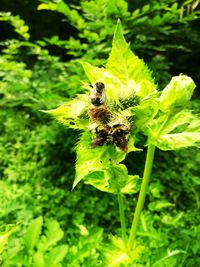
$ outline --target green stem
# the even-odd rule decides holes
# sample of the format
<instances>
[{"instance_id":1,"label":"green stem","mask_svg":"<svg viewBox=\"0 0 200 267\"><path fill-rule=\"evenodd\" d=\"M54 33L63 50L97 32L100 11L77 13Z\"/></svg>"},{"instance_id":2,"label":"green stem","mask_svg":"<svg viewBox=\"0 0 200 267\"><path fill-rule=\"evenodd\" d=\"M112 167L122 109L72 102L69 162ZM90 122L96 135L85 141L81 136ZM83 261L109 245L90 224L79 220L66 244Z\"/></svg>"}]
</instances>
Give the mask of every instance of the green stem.
<instances>
[{"instance_id":1,"label":"green stem","mask_svg":"<svg viewBox=\"0 0 200 267\"><path fill-rule=\"evenodd\" d=\"M121 193L118 193L118 201L119 205L120 217L121 226L122 238L124 242L125 245L127 240L126 233L126 228L125 217L124 206L123 199Z\"/></svg>"},{"instance_id":2,"label":"green stem","mask_svg":"<svg viewBox=\"0 0 200 267\"><path fill-rule=\"evenodd\" d=\"M139 196L136 207L132 224L129 238L128 243L129 249L132 249L134 244L137 230L140 218L140 217L143 207L148 187L150 177L153 163L154 158L155 146L151 144L148 147L147 155L146 159L144 172L143 176L142 183L140 191Z\"/></svg>"}]
</instances>

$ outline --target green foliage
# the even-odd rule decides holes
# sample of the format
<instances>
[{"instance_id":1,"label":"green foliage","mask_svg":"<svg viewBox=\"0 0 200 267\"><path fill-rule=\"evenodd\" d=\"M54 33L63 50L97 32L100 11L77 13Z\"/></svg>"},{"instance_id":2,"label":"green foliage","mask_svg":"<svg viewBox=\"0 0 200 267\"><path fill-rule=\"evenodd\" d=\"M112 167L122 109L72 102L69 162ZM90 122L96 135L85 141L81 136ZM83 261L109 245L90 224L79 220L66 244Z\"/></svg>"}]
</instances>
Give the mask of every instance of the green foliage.
<instances>
[{"instance_id":1,"label":"green foliage","mask_svg":"<svg viewBox=\"0 0 200 267\"><path fill-rule=\"evenodd\" d=\"M77 34L71 36L66 40L62 40L58 37L54 36L45 39L46 45L51 44L57 45L67 50L67 54L77 57L83 57L90 60L92 59L94 63L105 63L105 59L110 47L110 40L113 35L116 21L119 17L123 22L124 30L128 35L128 39L131 40L131 44L134 52L147 60L153 70L157 80L162 86L166 85L171 76L171 69L177 68L179 72L187 72L188 68L182 67L185 63L190 61L193 54L195 62L196 49L199 45L199 41L198 22L199 18L198 1L184 1L178 4L176 1L149 1L148 5L145 1L141 1L137 4L123 0L113 1L108 0L88 1L81 0L79 4L67 3L61 0L57 1L44 0L42 4L39 5L38 9L56 11L64 15L68 23L76 29ZM194 67L193 71L195 78L198 79L198 72ZM192 26L197 20L197 27Z\"/></svg>"},{"instance_id":2,"label":"green foliage","mask_svg":"<svg viewBox=\"0 0 200 267\"><path fill-rule=\"evenodd\" d=\"M114 237L111 237L111 243L109 247L105 249L105 253L106 261L105 259L106 265L106 266L110 267L125 266L131 266L135 261L139 259L144 248L142 246L138 246L133 249L132 251L128 251L122 239Z\"/></svg>"},{"instance_id":3,"label":"green foliage","mask_svg":"<svg viewBox=\"0 0 200 267\"><path fill-rule=\"evenodd\" d=\"M5 21L11 24L14 28L15 32L16 32L22 37L26 40L28 40L30 38L30 34L28 33L29 29L29 27L25 24L24 20L23 20L18 16L14 16L9 12L0 12L0 21Z\"/></svg>"},{"instance_id":4,"label":"green foliage","mask_svg":"<svg viewBox=\"0 0 200 267\"><path fill-rule=\"evenodd\" d=\"M71 193L71 187L73 182L75 155L72 147L77 143L79 132L68 130L55 122L50 122L46 115L38 110L52 109L66 102L58 115L64 119L63 123L72 128L86 129L88 122L84 114L79 118L79 105L71 98L79 94L79 104L86 103L81 93L85 93L88 100L89 88L79 61L83 66L88 76L93 70L95 75L87 78L93 83L104 74L105 59L110 51L111 41L117 19L121 18L126 38L132 44L124 46L124 55L131 55L130 48L145 61L153 72L155 80L150 78L151 74L139 59L137 67L141 66L149 81L138 87L141 98L154 90L154 83L159 90L165 87L173 74L186 73L192 77L198 85L199 65L197 61L199 51L200 39L198 27L199 19L198 1L184 1L178 4L174 1L141 1L137 3L123 0L117 1L82 1L77 2L51 1L43 1L38 12L33 7L34 3L28 3L26 11L16 2L2 1L6 11L15 6L16 10L0 13L2 31L0 65L0 118L1 122L0 153L1 162L0 171L0 218L1 224L14 224L1 230L1 248L4 260L8 261L29 259L36 262L38 266L42 266L44 255L47 266L54 264L73 267L84 266L105 266L101 254L108 241L106 237L109 233L120 232L117 205L111 194L100 193L94 187L85 187L82 183ZM200 265L198 257L199 245L199 219L198 215L199 201L199 167L200 155L198 149L191 148L173 152L157 152L155 166L146 204L139 228L137 242L144 249L135 266L182 266L191 267ZM148 98L140 99L140 105L133 96L128 104L123 98L123 107L129 108L132 102L135 107L127 112L136 114L133 118L137 131L128 152L135 149L134 145L141 147L145 143L144 134L148 128L149 139L159 147L167 134L168 139L161 149L169 149L169 145L180 147L182 143L192 145L194 140L190 131L196 131L195 138L199 138L199 119L189 111L177 110L173 115L158 111L159 107L158 94ZM143 151L132 152L120 164L127 164L128 173L136 173L142 175L145 147ZM131 78L142 80L142 76L130 72L126 63L120 64L118 58L123 59L116 45L116 49L119 54L112 59L117 62L105 83L111 85L110 98L117 97L112 87L113 77L119 67L128 72ZM34 235L27 239L28 225L41 221L41 215L44 221L41 230L38 223L38 243L29 255L24 242L34 243ZM128 175L130 183L121 179L117 179L123 193L138 191L140 183L139 176ZM131 219L130 215L135 205L135 199L127 195L126 206L129 228ZM85 176L84 181L102 189L105 185L105 179L100 180ZM118 189L118 183L112 183L111 176L117 173L111 169L108 175L104 168L109 187L113 191ZM106 147L111 156L121 159L125 157L127 153L116 151L115 147ZM187 132L177 143L170 137L183 131ZM122 247L110 244L111 252L121 253ZM115 86L122 89L121 83L125 84L125 78L122 74ZM197 98L189 109L199 111L199 102ZM159 134L159 142L152 133L155 129L158 134L160 122L164 124ZM59 29L64 29L60 36L53 32L53 25L58 25ZM102 148L95 148L95 156L100 160ZM82 225L97 225L102 228L87 229ZM119 169L127 176L127 171L119 164ZM84 152L90 156L91 149L87 147ZM43 33L44 23L48 23L48 29ZM5 23L11 24L13 28L4 28ZM71 114L76 114L75 118L68 119ZM92 137L87 135L87 145ZM16 15L20 12L22 17L26 22ZM57 18L55 11L63 15ZM132 86L136 89L135 84L130 84L130 94ZM70 114L65 119L66 109ZM23 266L32 266L26 261ZM3 37L9 33L10 39ZM19 34L13 35L13 29ZM124 97L124 88L120 94ZM105 236L101 235L104 227ZM88 104L82 110L87 110ZM20 226L14 226L19 221ZM81 171L79 178L83 178ZM21 259L17 258L19 252Z\"/></svg>"},{"instance_id":5,"label":"green foliage","mask_svg":"<svg viewBox=\"0 0 200 267\"><path fill-rule=\"evenodd\" d=\"M120 124L124 125L129 118L130 122L130 134L136 141L139 130L148 137L147 144L153 144L162 150L172 150L184 147L193 146L197 145L200 140L199 131L200 119L184 108L189 101L193 92L195 85L191 78L184 76L174 77L171 82L163 91L160 97L154 86L145 65L136 57L131 53L123 36L120 22L118 22L113 41L113 45L106 68L97 68L87 63L83 63L84 69L91 83L102 82L106 86L107 106L111 114L109 120L105 122L111 129L113 119L116 113L118 118L114 119ZM79 98L71 103L54 110L50 110L49 113L66 124L84 131L78 144L77 151L76 176L73 187L82 179L102 191L118 194L125 193L133 193L132 191L128 192L123 188L136 188L135 179L131 179L132 185L128 185L129 182L127 169L125 165L119 164L131 150L121 152L122 158L113 143L107 146L91 148L92 134L88 131L93 128L91 118L85 112L90 109L87 98L87 93L82 97L81 106ZM114 245L118 248L112 248L105 253L106 262L106 266L127 266L140 260L140 249L126 246L126 240L122 240L122 245ZM162 257L157 260L153 259L153 266L158 265L175 266L177 260L173 257L186 251L177 250L168 250L167 253L163 253ZM161 210L174 205L164 200L158 203L152 202L149 208L151 210ZM128 109L120 105L120 99L126 99L127 103L134 96L138 97L139 101L135 106L128 105ZM155 234L154 238L158 241L162 240L162 236ZM86 117L84 124L80 121L84 113ZM136 75L137 71L137 65L142 75ZM118 62L118 55L121 50L121 58ZM152 258L147 258L146 262L152 262ZM97 120L96 127L102 124ZM166 237L166 241L163 246L167 245L168 241ZM117 68L121 61L121 68ZM122 228L122 232L124 226L121 220ZM172 133L178 129L178 133ZM77 103L78 109L74 108ZM133 126L131 120L135 122ZM81 126L85 125L85 129Z\"/></svg>"},{"instance_id":6,"label":"green foliage","mask_svg":"<svg viewBox=\"0 0 200 267\"><path fill-rule=\"evenodd\" d=\"M6 247L6 246L8 243L8 239L11 234L15 231L16 226L12 225L8 225L4 231L1 230L0 235L0 258L1 260L1 256Z\"/></svg>"},{"instance_id":7,"label":"green foliage","mask_svg":"<svg viewBox=\"0 0 200 267\"><path fill-rule=\"evenodd\" d=\"M51 220L47 221L43 235L41 235L42 232L43 220L42 216L32 220L32 221L27 230L23 238L18 245L18 246L7 251L3 256L4 266L33 266L37 267L54 266L63 266L61 263L66 255L68 250L68 245L58 245L57 243L62 239L63 235L63 231L61 230L57 221Z\"/></svg>"},{"instance_id":8,"label":"green foliage","mask_svg":"<svg viewBox=\"0 0 200 267\"><path fill-rule=\"evenodd\" d=\"M121 82L123 84L127 87L126 90L130 90L129 88L134 86L135 85L130 83L134 82L137 84L141 82L146 83L144 82L148 81L152 82L152 79L150 71L148 69L141 60L132 53L129 47L124 38L122 28L120 23L118 21L118 24L114 34L112 48L106 67L106 70L110 71L115 77L115 79L118 78ZM142 97L146 96L148 94L141 95L141 92L139 95Z\"/></svg>"},{"instance_id":9,"label":"green foliage","mask_svg":"<svg viewBox=\"0 0 200 267\"><path fill-rule=\"evenodd\" d=\"M10 266L45 267L50 266L54 267L69 266L81 266L82 263L92 267L98 260L100 244L102 239L102 230L97 228L89 231L82 225L77 225L80 230L80 241L71 246L61 243L63 238L64 233L56 220L49 219L43 224L43 218L40 216L32 221L26 230L24 236L20 238L12 234L15 228L1 234L1 243L2 249L7 243L7 247L4 250L2 257L3 266ZM7 241L9 236L9 242Z\"/></svg>"}]
</instances>

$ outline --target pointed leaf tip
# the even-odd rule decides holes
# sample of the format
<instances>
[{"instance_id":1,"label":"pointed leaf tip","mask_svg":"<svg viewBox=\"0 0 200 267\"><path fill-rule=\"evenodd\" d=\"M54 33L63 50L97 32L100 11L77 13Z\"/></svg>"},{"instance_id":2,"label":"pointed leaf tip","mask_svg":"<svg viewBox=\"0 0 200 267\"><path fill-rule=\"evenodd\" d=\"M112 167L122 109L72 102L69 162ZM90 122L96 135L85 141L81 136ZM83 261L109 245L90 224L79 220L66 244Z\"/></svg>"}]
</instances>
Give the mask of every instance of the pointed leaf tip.
<instances>
[{"instance_id":1,"label":"pointed leaf tip","mask_svg":"<svg viewBox=\"0 0 200 267\"><path fill-rule=\"evenodd\" d=\"M123 30L122 25L120 19L118 19L114 34L113 40L113 44L118 45L116 44L123 45L127 45L123 34Z\"/></svg>"}]
</instances>

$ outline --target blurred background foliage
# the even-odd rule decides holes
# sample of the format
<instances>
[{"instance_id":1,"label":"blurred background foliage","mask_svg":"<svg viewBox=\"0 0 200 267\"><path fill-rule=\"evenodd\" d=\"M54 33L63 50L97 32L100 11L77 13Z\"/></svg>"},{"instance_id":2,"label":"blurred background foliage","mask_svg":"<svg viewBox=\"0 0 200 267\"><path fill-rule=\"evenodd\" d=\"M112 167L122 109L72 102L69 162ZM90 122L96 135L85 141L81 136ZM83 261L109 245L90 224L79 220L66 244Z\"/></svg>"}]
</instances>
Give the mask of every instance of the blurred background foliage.
<instances>
[{"instance_id":1,"label":"blurred background foliage","mask_svg":"<svg viewBox=\"0 0 200 267\"><path fill-rule=\"evenodd\" d=\"M0 248L2 266L88 266L102 266L100 254L102 243L107 241L106 234L120 232L119 226L117 200L110 195L98 191L90 186L80 184L72 193L71 188L74 177L75 147L80 133L66 129L38 110L53 108L64 103L82 91L82 82L87 80L79 63L80 59L101 66L105 63L111 48L112 38L117 19L121 19L126 39L130 42L132 50L147 63L152 70L161 91L173 75L183 73L192 77L196 83L197 87L191 107L195 112L199 113L200 60L199 56L200 38L200 1L196 0L179 1L169 0L132 1L128 0L74 0L68 1L56 0L52 1L22 0L11 1L1 0L0 25L0 133L0 204L1 240L6 240ZM138 235L139 242L145 246L145 252L137 266L182 266L193 267L200 266L199 252L199 220L198 213L200 205L198 192L200 183L199 179L200 151L196 149L188 149L175 152L156 152L156 162L154 166L150 188ZM130 154L126 160L130 173L142 175L145 151ZM132 196L126 198L126 211L129 227L137 197ZM52 242L52 234L59 237ZM57 262L51 260L57 256ZM32 243L27 243L28 237Z\"/></svg>"}]
</instances>

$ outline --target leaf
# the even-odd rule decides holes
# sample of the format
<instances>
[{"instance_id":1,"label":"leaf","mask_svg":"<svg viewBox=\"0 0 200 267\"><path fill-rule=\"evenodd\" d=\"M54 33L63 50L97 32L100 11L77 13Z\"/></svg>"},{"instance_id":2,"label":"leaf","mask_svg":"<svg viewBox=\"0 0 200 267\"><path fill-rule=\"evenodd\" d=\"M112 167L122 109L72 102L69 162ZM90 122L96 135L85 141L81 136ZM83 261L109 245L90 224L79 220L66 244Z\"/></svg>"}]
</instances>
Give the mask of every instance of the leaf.
<instances>
[{"instance_id":1,"label":"leaf","mask_svg":"<svg viewBox=\"0 0 200 267\"><path fill-rule=\"evenodd\" d=\"M45 262L44 256L44 252L42 251L36 251L38 252L34 253L33 258L33 266L36 267L46 267Z\"/></svg>"},{"instance_id":2,"label":"leaf","mask_svg":"<svg viewBox=\"0 0 200 267\"><path fill-rule=\"evenodd\" d=\"M81 138L78 145L77 150L76 175L76 177L73 184L73 188L83 179L85 183L93 186L102 191L116 194L120 192L125 194L129 194L137 192L139 188L140 180L138 176L128 176L128 172L126 166L122 164L118 164L126 157L126 153L122 151L117 150L113 145L105 145L101 147L91 148L91 138L89 133L84 133ZM133 149L133 145L131 145L130 149Z\"/></svg>"},{"instance_id":3,"label":"leaf","mask_svg":"<svg viewBox=\"0 0 200 267\"><path fill-rule=\"evenodd\" d=\"M121 188L121 193L124 194L130 194L137 193L140 189L141 182L141 178L137 175L128 175L128 179L127 179L125 184L124 187Z\"/></svg>"},{"instance_id":4,"label":"leaf","mask_svg":"<svg viewBox=\"0 0 200 267\"><path fill-rule=\"evenodd\" d=\"M66 255L68 251L68 246L66 245L61 245L56 247L52 249L51 249L50 253L48 255L46 260L47 262L46 266L57 267L57 265L61 262L62 262Z\"/></svg>"},{"instance_id":5,"label":"leaf","mask_svg":"<svg viewBox=\"0 0 200 267\"><path fill-rule=\"evenodd\" d=\"M197 120L196 116L191 113L191 112L187 110L183 110L179 112L172 115L169 114L163 121L163 122L166 121L166 122L160 133L161 134L165 134L169 133L173 131L179 127L181 126L185 126L185 128L192 123ZM199 122L200 124L200 121Z\"/></svg>"},{"instance_id":6,"label":"leaf","mask_svg":"<svg viewBox=\"0 0 200 267\"><path fill-rule=\"evenodd\" d=\"M41 233L43 223L43 219L41 216L31 221L30 226L28 228L26 233L24 237L24 243L27 250L27 251L31 251L36 245L38 241L39 237Z\"/></svg>"},{"instance_id":7,"label":"leaf","mask_svg":"<svg viewBox=\"0 0 200 267\"><path fill-rule=\"evenodd\" d=\"M83 128L84 130L88 123L87 113L88 103L88 95L84 94L83 95L79 95L76 99L70 101L66 104L62 105L59 107L55 109L49 110L41 110L41 111L51 115L52 116L60 122L67 126L71 128L76 128L80 129Z\"/></svg>"},{"instance_id":8,"label":"leaf","mask_svg":"<svg viewBox=\"0 0 200 267\"><path fill-rule=\"evenodd\" d=\"M127 90L130 90L129 86L131 86L131 81L134 81L134 83L137 83L149 81L151 83L152 87L152 91L153 91L155 86L154 81L151 76L151 73L146 66L143 61L133 54L125 40L122 29L121 23L119 20L115 31L113 41L112 48L106 67L107 71L108 70L116 77L125 85L128 87ZM134 87L130 89L134 90Z\"/></svg>"},{"instance_id":9,"label":"leaf","mask_svg":"<svg viewBox=\"0 0 200 267\"><path fill-rule=\"evenodd\" d=\"M95 67L85 62L81 62L87 76L91 83L94 83L98 81L103 82L106 86L106 90L108 101L111 100L117 101L120 98L126 98L130 97L135 94L143 98L144 97L149 94L156 91L154 82L151 76L151 73L145 65L143 61L133 54L130 49L124 38L120 21L119 21L117 25L113 40L112 49L107 63L106 68L101 68Z\"/></svg>"},{"instance_id":10,"label":"leaf","mask_svg":"<svg viewBox=\"0 0 200 267\"><path fill-rule=\"evenodd\" d=\"M168 250L167 253L167 255L162 257L162 258L158 260L154 263L153 262L152 267L164 267L162 266L170 267L172 266L170 262L169 263L168 265L168 260L172 257L181 253L186 253L186 251L180 250L176 250L172 251Z\"/></svg>"},{"instance_id":11,"label":"leaf","mask_svg":"<svg viewBox=\"0 0 200 267\"><path fill-rule=\"evenodd\" d=\"M193 80L189 77L181 74L181 75L173 77L170 82L165 88L162 92L161 96L160 97L160 107L161 111L166 112L172 109L177 108L183 108L189 101L190 100L194 90L196 86Z\"/></svg>"},{"instance_id":12,"label":"leaf","mask_svg":"<svg viewBox=\"0 0 200 267\"><path fill-rule=\"evenodd\" d=\"M8 242L8 238L10 234L9 232L4 232L6 233L1 233L0 236L0 253L2 253L4 249L4 248L7 244Z\"/></svg>"},{"instance_id":13,"label":"leaf","mask_svg":"<svg viewBox=\"0 0 200 267\"><path fill-rule=\"evenodd\" d=\"M140 256L143 251L143 247L142 246L138 246L133 249L134 250L128 251L122 239L114 236L112 236L111 239L111 244L105 249L104 253L106 260L106 266L108 267L112 267L129 266L129 264L133 264L135 260L137 260Z\"/></svg>"},{"instance_id":14,"label":"leaf","mask_svg":"<svg viewBox=\"0 0 200 267\"><path fill-rule=\"evenodd\" d=\"M157 200L159 201L154 201L149 204L149 206L148 206L151 211L160 211L165 208L172 207L175 205L169 202L164 200L163 201L161 200Z\"/></svg>"},{"instance_id":15,"label":"leaf","mask_svg":"<svg viewBox=\"0 0 200 267\"><path fill-rule=\"evenodd\" d=\"M43 3L39 5L38 4L37 10L46 10L57 11L64 14L64 15L68 15L70 13L70 9L69 9L68 5L61 0L57 3L54 3L49 1L49 3Z\"/></svg>"},{"instance_id":16,"label":"leaf","mask_svg":"<svg viewBox=\"0 0 200 267\"><path fill-rule=\"evenodd\" d=\"M26 25L25 24L24 20L23 20L17 15L18 16L14 16L9 12L0 12L0 21L6 21L11 24L14 28L15 32L17 32L22 37L26 40L28 40L30 38L30 34L28 33L29 27Z\"/></svg>"},{"instance_id":17,"label":"leaf","mask_svg":"<svg viewBox=\"0 0 200 267\"><path fill-rule=\"evenodd\" d=\"M48 10L49 8L49 4L45 3L43 3L37 6L37 10Z\"/></svg>"},{"instance_id":18,"label":"leaf","mask_svg":"<svg viewBox=\"0 0 200 267\"><path fill-rule=\"evenodd\" d=\"M110 71L104 68L101 68L95 67L90 64L86 62L81 62L81 66L82 65L87 76L91 84L93 84L97 82L101 82L105 84L106 92L106 94L108 101L118 101L119 96L121 96L120 91L122 91L122 89L125 93L125 89L126 89L118 78L119 77L114 76ZM115 89L117 88L118 90Z\"/></svg>"},{"instance_id":19,"label":"leaf","mask_svg":"<svg viewBox=\"0 0 200 267\"><path fill-rule=\"evenodd\" d=\"M148 131L149 136L149 143L152 143L162 150L172 150L192 146L198 146L200 142L200 119L187 110L183 110L173 114L164 114L159 117L152 122Z\"/></svg>"},{"instance_id":20,"label":"leaf","mask_svg":"<svg viewBox=\"0 0 200 267\"><path fill-rule=\"evenodd\" d=\"M11 234L16 230L17 225L9 225L9 230L8 228L5 232L1 232L0 235L0 254L2 253L8 243L8 239Z\"/></svg>"},{"instance_id":21,"label":"leaf","mask_svg":"<svg viewBox=\"0 0 200 267\"><path fill-rule=\"evenodd\" d=\"M183 133L172 134L168 134L160 136L157 140L150 140L149 142L157 146L159 149L164 150L174 150L187 147L194 146L198 146L198 144L200 141L200 132L181 132Z\"/></svg>"},{"instance_id":22,"label":"leaf","mask_svg":"<svg viewBox=\"0 0 200 267\"><path fill-rule=\"evenodd\" d=\"M144 131L144 134L146 134L146 127L150 124L152 120L157 114L159 110L159 103L157 97L156 99L154 94L152 97L146 98L141 101L139 105L136 106L131 109L132 111L135 115L135 127L136 125L138 129Z\"/></svg>"},{"instance_id":23,"label":"leaf","mask_svg":"<svg viewBox=\"0 0 200 267\"><path fill-rule=\"evenodd\" d=\"M89 234L89 232L87 228L83 225L78 224L77 227L79 227L80 233L80 234L84 236L88 236Z\"/></svg>"},{"instance_id":24,"label":"leaf","mask_svg":"<svg viewBox=\"0 0 200 267\"><path fill-rule=\"evenodd\" d=\"M102 242L103 235L103 231L102 228L95 228L89 231L89 235L85 236L80 236L75 246L71 246L69 249L68 257L67 258L69 261L69 266L75 266L73 267L79 266L83 264L85 258L87 258L90 260L91 260L91 256L94 255L96 256L98 252L96 251L100 249Z\"/></svg>"},{"instance_id":25,"label":"leaf","mask_svg":"<svg viewBox=\"0 0 200 267\"><path fill-rule=\"evenodd\" d=\"M45 236L45 245L46 249L55 245L60 240L61 240L64 234L64 233L60 227L58 222L55 220L48 220L46 223L47 231L46 229Z\"/></svg>"},{"instance_id":26,"label":"leaf","mask_svg":"<svg viewBox=\"0 0 200 267\"><path fill-rule=\"evenodd\" d=\"M104 172L106 169L111 163L112 160L114 164L116 164L120 162L125 158L126 154L125 152L121 151L117 151L115 147L113 146L107 146L105 145L101 147L92 148L91 145L91 134L87 132L86 132L84 133L83 133L77 147L77 151L76 172L76 176L75 180L73 184L73 188L85 177L87 177L88 182L89 181L91 177L92 172L93 173L95 178L100 181L101 181L102 186L106 188L107 186L107 182L104 175Z\"/></svg>"}]
</instances>

